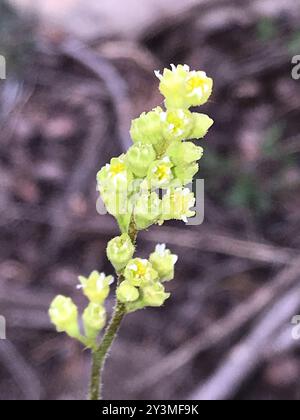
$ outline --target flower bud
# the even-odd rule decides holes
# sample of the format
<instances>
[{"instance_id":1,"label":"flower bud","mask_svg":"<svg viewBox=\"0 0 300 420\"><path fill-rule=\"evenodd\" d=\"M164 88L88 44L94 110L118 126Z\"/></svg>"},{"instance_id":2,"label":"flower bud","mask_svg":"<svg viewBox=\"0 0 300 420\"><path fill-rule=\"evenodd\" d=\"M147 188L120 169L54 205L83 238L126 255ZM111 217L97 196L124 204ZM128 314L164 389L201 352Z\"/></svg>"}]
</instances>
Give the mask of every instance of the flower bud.
<instances>
[{"instance_id":1,"label":"flower bud","mask_svg":"<svg viewBox=\"0 0 300 420\"><path fill-rule=\"evenodd\" d=\"M158 280L158 274L153 268L151 263L145 259L137 258L130 261L127 266L124 272L125 279L132 285L136 287L139 287L144 285Z\"/></svg>"},{"instance_id":2,"label":"flower bud","mask_svg":"<svg viewBox=\"0 0 300 420\"><path fill-rule=\"evenodd\" d=\"M125 161L125 155L121 155L120 157L111 159L111 162L104 167L98 172L97 177L98 188L102 195L104 193L119 192L127 192L130 187L130 185L133 180L133 176L131 172L128 168Z\"/></svg>"},{"instance_id":3,"label":"flower bud","mask_svg":"<svg viewBox=\"0 0 300 420\"><path fill-rule=\"evenodd\" d=\"M137 301L139 298L139 289L134 286L127 281L125 279L120 285L117 289L117 298L120 302L124 303L128 303Z\"/></svg>"},{"instance_id":4,"label":"flower bud","mask_svg":"<svg viewBox=\"0 0 300 420\"><path fill-rule=\"evenodd\" d=\"M163 305L166 300L170 297L170 293L166 293L164 287L161 283L157 282L148 285L144 287L142 291L143 295L143 300L145 304L145 306L155 307L159 307Z\"/></svg>"},{"instance_id":5,"label":"flower bud","mask_svg":"<svg viewBox=\"0 0 300 420\"><path fill-rule=\"evenodd\" d=\"M165 69L162 76L159 72L154 72L160 81L160 90L166 99L165 104L168 109L176 109L181 108L186 109L195 106L199 106L205 104L211 95L213 86L213 80L207 77L206 73L201 71L191 71L188 65L180 65L176 66L172 65L172 70Z\"/></svg>"},{"instance_id":6,"label":"flower bud","mask_svg":"<svg viewBox=\"0 0 300 420\"><path fill-rule=\"evenodd\" d=\"M126 233L122 235L113 239L108 243L107 250L107 256L109 260L112 264L118 273L122 271L126 266L128 262L132 259L135 249L135 248L128 234Z\"/></svg>"},{"instance_id":7,"label":"flower bud","mask_svg":"<svg viewBox=\"0 0 300 420\"><path fill-rule=\"evenodd\" d=\"M94 303L90 303L84 311L82 316L85 333L87 338L90 339L95 340L100 332L106 324L106 313L105 309L102 305Z\"/></svg>"},{"instance_id":8,"label":"flower bud","mask_svg":"<svg viewBox=\"0 0 300 420\"><path fill-rule=\"evenodd\" d=\"M82 276L78 277L81 284L77 288L82 288L85 296L93 303L98 304L102 304L108 296L110 290L110 286L114 280L112 276L106 277L104 273L100 273L96 271L93 271L88 278Z\"/></svg>"},{"instance_id":9,"label":"flower bud","mask_svg":"<svg viewBox=\"0 0 300 420\"><path fill-rule=\"evenodd\" d=\"M70 337L74 338L78 338L80 335L78 323L78 310L72 299L60 295L55 298L51 304L49 311L49 315L52 323L55 325L58 332L63 332L67 333Z\"/></svg>"},{"instance_id":10,"label":"flower bud","mask_svg":"<svg viewBox=\"0 0 300 420\"><path fill-rule=\"evenodd\" d=\"M146 302L145 304L143 297L141 292L139 298L135 301L134 302L130 302L126 303L126 312L128 313L132 313L138 310L143 309L146 307Z\"/></svg>"},{"instance_id":11,"label":"flower bud","mask_svg":"<svg viewBox=\"0 0 300 420\"><path fill-rule=\"evenodd\" d=\"M167 194L165 194L162 200L162 220L181 220L187 223L189 218L195 216L195 212L190 209L195 206L195 197L193 193L187 188L177 188L174 190L168 190Z\"/></svg>"},{"instance_id":12,"label":"flower bud","mask_svg":"<svg viewBox=\"0 0 300 420\"><path fill-rule=\"evenodd\" d=\"M134 143L140 142L144 144L149 144L155 146L164 141L161 127L163 110L159 106L150 112L141 114L141 116L133 121L131 127L130 133Z\"/></svg>"},{"instance_id":13,"label":"flower bud","mask_svg":"<svg viewBox=\"0 0 300 420\"><path fill-rule=\"evenodd\" d=\"M163 159L155 161L150 167L149 169L147 178L150 189L164 188L168 188L173 180L173 176L172 169L173 165L169 157L165 156Z\"/></svg>"},{"instance_id":14,"label":"flower bud","mask_svg":"<svg viewBox=\"0 0 300 420\"><path fill-rule=\"evenodd\" d=\"M134 212L135 223L138 230L146 229L158 222L161 214L161 201L158 196L156 192L151 193L143 192L137 200Z\"/></svg>"},{"instance_id":15,"label":"flower bud","mask_svg":"<svg viewBox=\"0 0 300 420\"><path fill-rule=\"evenodd\" d=\"M188 165L201 159L203 155L203 148L195 145L191 142L187 141L188 142L175 142L171 144L167 150L167 154L170 158L173 164L177 166Z\"/></svg>"},{"instance_id":16,"label":"flower bud","mask_svg":"<svg viewBox=\"0 0 300 420\"><path fill-rule=\"evenodd\" d=\"M134 174L136 176L142 178L146 176L150 165L156 160L156 153L152 145L140 143L135 143L128 151L126 157L126 161L130 169Z\"/></svg>"},{"instance_id":17,"label":"flower bud","mask_svg":"<svg viewBox=\"0 0 300 420\"><path fill-rule=\"evenodd\" d=\"M194 125L194 127L189 137L189 139L201 139L206 136L206 135L211 127L214 123L214 122L210 117L205 114L195 113L193 113Z\"/></svg>"},{"instance_id":18,"label":"flower bud","mask_svg":"<svg viewBox=\"0 0 300 420\"><path fill-rule=\"evenodd\" d=\"M170 249L166 249L166 244L157 245L154 253L151 254L149 260L154 268L157 272L161 282L173 280L174 278L175 265L178 260L178 256L171 253Z\"/></svg>"},{"instance_id":19,"label":"flower bud","mask_svg":"<svg viewBox=\"0 0 300 420\"><path fill-rule=\"evenodd\" d=\"M181 186L184 186L191 183L193 180L194 176L198 173L199 169L199 165L196 163L191 163L193 164L182 166L178 166L174 168L174 174L176 178L179 182Z\"/></svg>"}]
</instances>

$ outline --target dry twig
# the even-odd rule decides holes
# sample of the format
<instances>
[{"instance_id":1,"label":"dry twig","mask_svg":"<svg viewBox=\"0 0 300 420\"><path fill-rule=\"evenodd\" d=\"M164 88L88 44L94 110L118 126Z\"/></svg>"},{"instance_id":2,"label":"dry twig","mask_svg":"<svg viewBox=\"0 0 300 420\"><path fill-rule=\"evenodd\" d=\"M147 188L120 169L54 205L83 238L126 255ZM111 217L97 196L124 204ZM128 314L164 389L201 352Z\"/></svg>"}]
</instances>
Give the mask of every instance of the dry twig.
<instances>
[{"instance_id":1,"label":"dry twig","mask_svg":"<svg viewBox=\"0 0 300 420\"><path fill-rule=\"evenodd\" d=\"M275 334L284 323L289 322L298 310L300 306L300 287L298 283L297 286L290 290L282 297L281 296L268 312L262 315L250 334L230 351L229 355L222 360L218 369L200 388L194 391L190 398L193 400L222 400L231 399L242 384L256 369L262 362L266 355L265 353L270 341L274 339ZM290 269L290 275L295 274L291 276L298 279L300 275L300 264L294 274ZM293 342L292 338L290 335L290 341Z\"/></svg>"},{"instance_id":2,"label":"dry twig","mask_svg":"<svg viewBox=\"0 0 300 420\"><path fill-rule=\"evenodd\" d=\"M174 351L148 370L131 382L131 386L136 392L140 392L145 389L154 385L163 378L173 373L189 362L200 353L218 345L225 339L229 339L233 334L237 332L250 321L256 317L262 310L272 302L286 290L292 287L298 278L300 271L299 257L294 259L291 265L285 269L269 284L260 289L252 296L247 301L242 303L238 306L223 319L209 327L203 332L178 349Z\"/></svg>"}]
</instances>

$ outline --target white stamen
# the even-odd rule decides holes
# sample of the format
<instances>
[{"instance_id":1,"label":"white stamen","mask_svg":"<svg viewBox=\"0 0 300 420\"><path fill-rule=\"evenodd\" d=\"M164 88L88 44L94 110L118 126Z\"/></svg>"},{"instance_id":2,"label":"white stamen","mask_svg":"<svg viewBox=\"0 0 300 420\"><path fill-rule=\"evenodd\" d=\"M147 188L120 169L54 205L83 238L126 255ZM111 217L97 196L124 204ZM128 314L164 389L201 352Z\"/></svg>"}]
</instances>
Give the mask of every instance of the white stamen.
<instances>
[{"instance_id":1,"label":"white stamen","mask_svg":"<svg viewBox=\"0 0 300 420\"><path fill-rule=\"evenodd\" d=\"M176 264L178 260L178 256L177 255L173 255L172 257L173 261L173 264Z\"/></svg>"},{"instance_id":2,"label":"white stamen","mask_svg":"<svg viewBox=\"0 0 300 420\"><path fill-rule=\"evenodd\" d=\"M166 244L158 244L156 247L156 248L155 252L161 256L162 257L164 256L166 249Z\"/></svg>"},{"instance_id":3,"label":"white stamen","mask_svg":"<svg viewBox=\"0 0 300 420\"><path fill-rule=\"evenodd\" d=\"M161 75L159 70L153 72L155 73L155 74L158 79L161 80L163 79L163 76Z\"/></svg>"},{"instance_id":4,"label":"white stamen","mask_svg":"<svg viewBox=\"0 0 300 420\"><path fill-rule=\"evenodd\" d=\"M160 118L162 122L165 122L167 119L167 113L165 112L161 112L160 114Z\"/></svg>"}]
</instances>

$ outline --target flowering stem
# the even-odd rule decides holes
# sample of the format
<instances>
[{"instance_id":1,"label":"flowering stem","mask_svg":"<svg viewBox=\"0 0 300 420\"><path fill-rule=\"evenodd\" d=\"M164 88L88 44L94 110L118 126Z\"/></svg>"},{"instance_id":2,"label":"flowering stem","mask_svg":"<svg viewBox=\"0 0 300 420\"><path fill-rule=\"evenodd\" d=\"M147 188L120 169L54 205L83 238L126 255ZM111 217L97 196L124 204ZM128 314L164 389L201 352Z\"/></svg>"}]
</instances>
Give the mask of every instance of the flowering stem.
<instances>
[{"instance_id":1,"label":"flowering stem","mask_svg":"<svg viewBox=\"0 0 300 420\"><path fill-rule=\"evenodd\" d=\"M92 367L90 387L90 400L102 400L102 384L101 380L105 362L111 347L116 337L120 327L122 321L126 313L126 309L124 304L116 300L115 306L111 320L106 330L102 340L100 344L93 352L92 363ZM132 221L129 228L129 235L133 244L136 244L137 232L134 221ZM122 281L122 276L120 276L118 284Z\"/></svg>"},{"instance_id":2,"label":"flowering stem","mask_svg":"<svg viewBox=\"0 0 300 420\"><path fill-rule=\"evenodd\" d=\"M90 392L90 400L97 400L102 399L102 394L101 390L102 386L101 379L105 361L119 329L126 312L125 307L122 303L118 302L117 301L111 321L107 328L102 341L100 345L93 353L93 358L91 379Z\"/></svg>"}]
</instances>

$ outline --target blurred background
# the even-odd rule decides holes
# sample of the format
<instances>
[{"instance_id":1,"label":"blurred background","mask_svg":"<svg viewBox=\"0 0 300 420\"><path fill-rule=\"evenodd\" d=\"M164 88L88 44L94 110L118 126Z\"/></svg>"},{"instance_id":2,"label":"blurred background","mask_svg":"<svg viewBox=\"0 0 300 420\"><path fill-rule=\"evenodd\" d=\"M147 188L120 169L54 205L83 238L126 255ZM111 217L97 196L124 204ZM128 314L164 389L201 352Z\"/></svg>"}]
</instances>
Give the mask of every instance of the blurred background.
<instances>
[{"instance_id":1,"label":"blurred background","mask_svg":"<svg viewBox=\"0 0 300 420\"><path fill-rule=\"evenodd\" d=\"M205 178L205 224L195 227L172 224L140 234L138 253L147 256L158 242L166 242L179 256L176 280L169 285L172 296L163 309L147 309L127 317L112 351L104 377L106 399L224 399L247 400L278 399L299 400L300 395L300 335L290 321L300 313L300 81L292 78L292 57L300 53L300 2L292 0L163 0L59 0L0 0L0 52L7 60L7 79L0 81L0 312L7 319L7 340L0 340L0 399L84 399L88 381L90 357L78 344L54 331L47 316L48 305L56 294L69 294L82 306L75 289L78 274L88 275L94 268L110 274L112 270L105 256L106 242L118 232L112 217L98 215L95 207L96 197L95 172L112 157L128 148L130 119L162 102L153 71L173 64L186 63L197 69L203 69L215 79L214 95L203 110L217 122L203 143L206 151L198 178Z\"/></svg>"}]
</instances>

